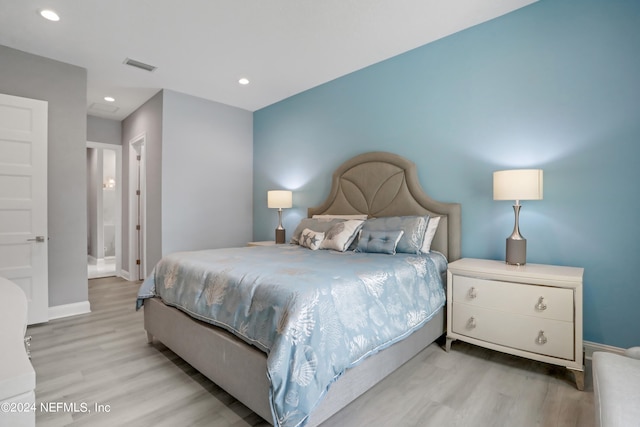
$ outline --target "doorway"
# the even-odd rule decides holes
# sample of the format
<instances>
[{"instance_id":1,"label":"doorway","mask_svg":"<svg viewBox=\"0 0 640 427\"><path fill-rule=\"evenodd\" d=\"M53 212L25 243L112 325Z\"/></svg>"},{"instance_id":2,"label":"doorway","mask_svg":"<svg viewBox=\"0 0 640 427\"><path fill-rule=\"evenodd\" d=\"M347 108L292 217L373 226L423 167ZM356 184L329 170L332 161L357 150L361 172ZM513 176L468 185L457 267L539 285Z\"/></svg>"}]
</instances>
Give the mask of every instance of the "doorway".
<instances>
[{"instance_id":1,"label":"doorway","mask_svg":"<svg viewBox=\"0 0 640 427\"><path fill-rule=\"evenodd\" d=\"M116 145L93 142L87 142L87 266L89 279L102 277L121 276L121 230L122 212L121 189L122 185L121 162L121 147Z\"/></svg>"}]
</instances>

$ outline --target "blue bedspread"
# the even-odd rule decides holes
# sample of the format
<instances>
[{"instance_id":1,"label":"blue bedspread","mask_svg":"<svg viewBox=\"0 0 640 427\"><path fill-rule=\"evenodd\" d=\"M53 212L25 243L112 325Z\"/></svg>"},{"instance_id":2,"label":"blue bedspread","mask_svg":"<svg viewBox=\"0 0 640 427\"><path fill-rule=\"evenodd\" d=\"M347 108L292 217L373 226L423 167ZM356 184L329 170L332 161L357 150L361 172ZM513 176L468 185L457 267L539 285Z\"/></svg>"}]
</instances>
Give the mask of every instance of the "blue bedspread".
<instances>
[{"instance_id":1,"label":"blue bedspread","mask_svg":"<svg viewBox=\"0 0 640 427\"><path fill-rule=\"evenodd\" d=\"M347 252L343 253L325 250L313 251L294 245L278 245L274 247L250 247L175 253L162 259L140 289L138 304L145 298L159 296L166 303L182 310L199 319L224 328L267 353L268 376L271 384L270 399L274 424L281 427L303 426L314 407L319 403L331 384L348 368L405 337L428 321L445 303L442 273L447 270L445 257L438 253L419 255L402 254L390 255Z\"/></svg>"}]
</instances>

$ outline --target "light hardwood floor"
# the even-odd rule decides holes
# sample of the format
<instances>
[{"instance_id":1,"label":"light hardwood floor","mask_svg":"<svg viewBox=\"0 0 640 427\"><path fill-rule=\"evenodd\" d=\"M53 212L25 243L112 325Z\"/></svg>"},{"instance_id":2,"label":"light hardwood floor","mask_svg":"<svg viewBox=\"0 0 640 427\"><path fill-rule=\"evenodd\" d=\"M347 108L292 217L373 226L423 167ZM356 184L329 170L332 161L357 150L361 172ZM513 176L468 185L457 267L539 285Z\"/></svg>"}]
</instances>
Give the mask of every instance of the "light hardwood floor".
<instances>
[{"instance_id":1,"label":"light hardwood floor","mask_svg":"<svg viewBox=\"0 0 640 427\"><path fill-rule=\"evenodd\" d=\"M27 328L32 338L32 361L37 375L36 404L76 403L76 413L60 408L59 412L37 412L37 426L210 426L221 427L264 426L268 424L203 376L160 343L147 344L141 311L136 312L133 305L139 284L113 278L91 280L89 284L90 314L51 321L47 324ZM455 341L449 354L434 343L360 398L326 422L325 426L571 426L588 427L594 425L593 392L589 363L583 392L576 389L571 376L565 369L495 352ZM96 405L102 405L102 412L96 410Z\"/></svg>"}]
</instances>

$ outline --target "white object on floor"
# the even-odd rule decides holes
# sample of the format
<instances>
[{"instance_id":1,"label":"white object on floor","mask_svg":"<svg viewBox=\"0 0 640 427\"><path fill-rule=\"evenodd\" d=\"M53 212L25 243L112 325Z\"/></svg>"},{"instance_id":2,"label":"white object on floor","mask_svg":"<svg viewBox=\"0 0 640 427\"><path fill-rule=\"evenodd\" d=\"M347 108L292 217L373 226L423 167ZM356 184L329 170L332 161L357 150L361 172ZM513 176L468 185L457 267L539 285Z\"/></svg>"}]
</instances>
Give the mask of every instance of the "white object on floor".
<instances>
[{"instance_id":1,"label":"white object on floor","mask_svg":"<svg viewBox=\"0 0 640 427\"><path fill-rule=\"evenodd\" d=\"M639 425L640 419L640 347L632 347L625 352L625 356L604 352L594 352L593 357L593 365L592 363L594 391L596 426L609 427L622 427Z\"/></svg>"},{"instance_id":2,"label":"white object on floor","mask_svg":"<svg viewBox=\"0 0 640 427\"><path fill-rule=\"evenodd\" d=\"M28 302L26 296L20 287L5 278L0 277L0 341L2 349L0 353L0 427L18 427L35 426L35 395L36 377L25 347L25 335L27 323Z\"/></svg>"}]
</instances>

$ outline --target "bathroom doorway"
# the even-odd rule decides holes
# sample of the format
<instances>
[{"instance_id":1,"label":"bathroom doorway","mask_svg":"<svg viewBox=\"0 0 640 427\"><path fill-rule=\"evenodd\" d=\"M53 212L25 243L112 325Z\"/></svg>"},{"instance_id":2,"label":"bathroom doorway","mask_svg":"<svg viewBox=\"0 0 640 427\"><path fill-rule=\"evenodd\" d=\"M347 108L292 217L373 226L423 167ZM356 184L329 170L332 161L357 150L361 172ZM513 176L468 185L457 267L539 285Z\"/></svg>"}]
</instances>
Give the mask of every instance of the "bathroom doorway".
<instances>
[{"instance_id":1,"label":"bathroom doorway","mask_svg":"<svg viewBox=\"0 0 640 427\"><path fill-rule=\"evenodd\" d=\"M122 183L121 170L121 146L92 142L87 142L87 245L88 263L88 279L121 275L121 213L122 209L121 192Z\"/></svg>"}]
</instances>

